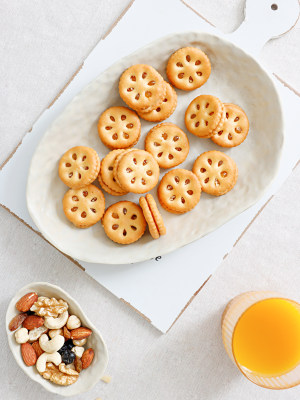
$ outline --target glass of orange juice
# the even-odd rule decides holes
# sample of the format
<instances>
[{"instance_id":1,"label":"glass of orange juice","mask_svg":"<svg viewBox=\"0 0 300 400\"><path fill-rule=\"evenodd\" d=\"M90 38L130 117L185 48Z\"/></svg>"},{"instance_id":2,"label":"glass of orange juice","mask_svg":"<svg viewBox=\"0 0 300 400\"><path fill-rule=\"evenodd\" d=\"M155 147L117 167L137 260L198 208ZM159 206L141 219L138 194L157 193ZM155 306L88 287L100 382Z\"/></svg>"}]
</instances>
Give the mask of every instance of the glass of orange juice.
<instances>
[{"instance_id":1,"label":"glass of orange juice","mask_svg":"<svg viewBox=\"0 0 300 400\"><path fill-rule=\"evenodd\" d=\"M274 292L263 291L242 293L230 301L224 311L222 318L222 337L225 348L229 356L245 376L254 383L263 387L273 389L283 389L292 387L300 383L300 304Z\"/></svg>"}]
</instances>

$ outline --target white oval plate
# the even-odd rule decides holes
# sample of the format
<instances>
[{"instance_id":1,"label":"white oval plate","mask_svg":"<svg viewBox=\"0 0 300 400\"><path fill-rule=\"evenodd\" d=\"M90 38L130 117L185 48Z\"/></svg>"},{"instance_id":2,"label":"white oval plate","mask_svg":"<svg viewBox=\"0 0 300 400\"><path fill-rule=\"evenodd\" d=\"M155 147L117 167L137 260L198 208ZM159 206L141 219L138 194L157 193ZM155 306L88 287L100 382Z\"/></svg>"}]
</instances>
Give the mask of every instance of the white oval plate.
<instances>
[{"instance_id":1,"label":"white oval plate","mask_svg":"<svg viewBox=\"0 0 300 400\"><path fill-rule=\"evenodd\" d=\"M169 35L154 42L117 62L101 74L78 94L48 129L38 146L32 160L27 182L27 206L33 220L46 239L63 252L76 259L94 263L124 264L146 260L156 256L165 254L193 241L214 230L258 201L274 178L278 168L283 142L283 124L281 107L278 95L271 77L252 57L231 43L211 34L196 32L188 32ZM192 99L201 94L217 95L223 102L239 104L246 112L250 122L250 131L246 141L236 148L229 149L221 148L208 139L200 139L188 133L190 144L190 151L186 161L179 167L191 169L194 161L200 153L214 149L224 151L236 161L239 171L239 178L233 190L224 196L214 197L203 193L199 203L192 211L180 216L161 210L167 229L167 234L158 240L153 240L147 232L137 243L126 246L118 245L107 238L100 223L88 229L77 229L65 218L62 207L62 198L67 189L58 176L58 161L64 152L73 146L82 145L94 147L102 159L109 151L100 141L97 131L97 121L101 113L108 107L115 105L123 105L118 93L118 81L121 74L128 66L137 63L152 64L166 79L165 70L167 59L177 49L188 45L201 47L208 55L212 64L212 73L206 84L199 89L189 92L178 91L178 106L174 113L168 120L175 123L185 131L184 120L185 110ZM120 197L111 196L105 193L107 206L124 198L138 203L139 196L132 194ZM145 135L154 124L142 120L142 136L136 147L143 148ZM152 192L156 198L156 188ZM167 171L161 170L161 176Z\"/></svg>"},{"instance_id":2,"label":"white oval plate","mask_svg":"<svg viewBox=\"0 0 300 400\"><path fill-rule=\"evenodd\" d=\"M9 304L6 315L6 329L9 346L17 363L29 377L40 384L50 392L64 396L73 396L88 391L98 382L105 372L108 362L108 354L106 346L102 337L97 329L85 315L83 311L79 305L69 294L59 287L45 282L33 282L20 289L12 299ZM28 367L25 365L21 355L20 346L15 340L14 332L12 332L7 328L11 320L18 312L15 307L16 302L25 294L33 291L37 292L41 296L53 297L67 301L69 305L70 313L77 315L82 321L82 325L90 328L94 332L88 339L86 346L93 348L95 355L91 366L87 369L82 371L76 383L69 386L59 386L43 378L38 372L35 367Z\"/></svg>"}]
</instances>

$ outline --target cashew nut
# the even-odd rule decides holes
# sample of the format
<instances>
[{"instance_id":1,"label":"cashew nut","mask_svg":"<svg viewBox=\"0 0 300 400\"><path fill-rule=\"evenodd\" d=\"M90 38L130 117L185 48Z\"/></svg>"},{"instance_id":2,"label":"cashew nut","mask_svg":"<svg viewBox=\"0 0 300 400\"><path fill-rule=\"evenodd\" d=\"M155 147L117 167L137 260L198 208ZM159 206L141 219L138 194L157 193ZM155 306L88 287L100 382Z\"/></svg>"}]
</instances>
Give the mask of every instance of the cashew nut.
<instances>
[{"instance_id":1,"label":"cashew nut","mask_svg":"<svg viewBox=\"0 0 300 400\"><path fill-rule=\"evenodd\" d=\"M75 315L70 315L67 322L67 328L70 330L72 330L80 327L81 326L81 322L79 318Z\"/></svg>"},{"instance_id":2,"label":"cashew nut","mask_svg":"<svg viewBox=\"0 0 300 400\"><path fill-rule=\"evenodd\" d=\"M17 343L22 344L28 342L29 338L28 330L25 328L21 328L15 332L15 338Z\"/></svg>"},{"instance_id":3,"label":"cashew nut","mask_svg":"<svg viewBox=\"0 0 300 400\"><path fill-rule=\"evenodd\" d=\"M47 332L48 330L49 329L44 326L40 326L42 327L35 328L29 331L29 342L31 342L31 343L39 339L41 335Z\"/></svg>"},{"instance_id":4,"label":"cashew nut","mask_svg":"<svg viewBox=\"0 0 300 400\"><path fill-rule=\"evenodd\" d=\"M45 320L44 324L47 328L52 329L59 329L63 327L66 323L68 319L68 311L63 312L65 313L60 314L57 318L51 317L45 317Z\"/></svg>"},{"instance_id":5,"label":"cashew nut","mask_svg":"<svg viewBox=\"0 0 300 400\"><path fill-rule=\"evenodd\" d=\"M55 336L53 339L49 340L49 339L48 335L44 334L40 337L39 342L40 346L42 350L43 350L47 353L53 353L59 350L63 345L65 341L64 337L60 335Z\"/></svg>"},{"instance_id":6,"label":"cashew nut","mask_svg":"<svg viewBox=\"0 0 300 400\"><path fill-rule=\"evenodd\" d=\"M52 329L54 330L50 330L48 333L49 336L52 340L55 336L59 335L63 335L63 330L61 329Z\"/></svg>"},{"instance_id":7,"label":"cashew nut","mask_svg":"<svg viewBox=\"0 0 300 400\"><path fill-rule=\"evenodd\" d=\"M51 354L45 352L39 357L36 363L36 367L39 373L41 373L45 372L46 368L46 363L49 362L53 362L57 367L62 361L61 355L57 352L55 352Z\"/></svg>"},{"instance_id":8,"label":"cashew nut","mask_svg":"<svg viewBox=\"0 0 300 400\"><path fill-rule=\"evenodd\" d=\"M85 347L82 347L76 346L72 348L72 350L75 354L77 356L80 358L81 358L85 349L83 348Z\"/></svg>"},{"instance_id":9,"label":"cashew nut","mask_svg":"<svg viewBox=\"0 0 300 400\"><path fill-rule=\"evenodd\" d=\"M73 343L75 346L84 346L86 344L87 340L87 338L86 338L79 340L75 340L74 338Z\"/></svg>"}]
</instances>

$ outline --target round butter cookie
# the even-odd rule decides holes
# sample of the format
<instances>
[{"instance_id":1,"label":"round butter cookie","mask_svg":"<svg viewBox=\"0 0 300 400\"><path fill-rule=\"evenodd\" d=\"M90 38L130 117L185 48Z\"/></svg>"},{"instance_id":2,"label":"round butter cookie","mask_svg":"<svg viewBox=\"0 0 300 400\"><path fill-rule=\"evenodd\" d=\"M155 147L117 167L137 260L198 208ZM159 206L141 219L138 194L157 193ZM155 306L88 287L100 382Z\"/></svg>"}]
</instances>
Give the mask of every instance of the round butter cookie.
<instances>
[{"instance_id":1,"label":"round butter cookie","mask_svg":"<svg viewBox=\"0 0 300 400\"><path fill-rule=\"evenodd\" d=\"M63 198L63 210L65 214L69 221L73 223L76 227L81 228L87 228L97 223L102 217L104 213L105 207L105 200L104 196L102 192L99 188L91 184L79 189L69 189L66 193Z\"/></svg>"},{"instance_id":2,"label":"round butter cookie","mask_svg":"<svg viewBox=\"0 0 300 400\"><path fill-rule=\"evenodd\" d=\"M193 171L199 179L203 191L214 196L219 196L227 193L235 186L238 176L238 170L235 162L226 154L222 152L213 150L201 154L196 160L193 167Z\"/></svg>"},{"instance_id":3,"label":"round butter cookie","mask_svg":"<svg viewBox=\"0 0 300 400\"><path fill-rule=\"evenodd\" d=\"M211 71L211 65L208 57L203 51L195 47L186 47L178 50L171 55L168 61L166 71L169 80L176 88L188 91L201 87L209 78Z\"/></svg>"},{"instance_id":4,"label":"round butter cookie","mask_svg":"<svg viewBox=\"0 0 300 400\"><path fill-rule=\"evenodd\" d=\"M196 206L200 199L201 191L201 187L197 176L191 171L183 169L173 169L164 175L159 185L157 193L160 203L164 209L172 213L179 214L185 213L191 210Z\"/></svg>"},{"instance_id":5,"label":"round butter cookie","mask_svg":"<svg viewBox=\"0 0 300 400\"><path fill-rule=\"evenodd\" d=\"M116 158L119 154L122 154L125 150L121 149L117 149L110 152L102 159L100 166L100 171L98 176L98 180L103 189L108 193L115 196L119 196L127 194L127 192L123 190L120 186L116 181L113 174L113 169Z\"/></svg>"},{"instance_id":6,"label":"round butter cookie","mask_svg":"<svg viewBox=\"0 0 300 400\"><path fill-rule=\"evenodd\" d=\"M157 207L157 205L152 195L148 194L144 197L140 197L139 203L143 211L143 213L149 228L149 231L153 239L158 239L162 235L166 235L166 229L164 224L163 219Z\"/></svg>"},{"instance_id":7,"label":"round butter cookie","mask_svg":"<svg viewBox=\"0 0 300 400\"><path fill-rule=\"evenodd\" d=\"M249 128L249 122L246 114L241 107L234 104L227 103L224 104L225 112L225 119L223 123L219 128L218 132L214 135L211 138L213 142L223 147L234 147L240 145L246 138L248 134Z\"/></svg>"},{"instance_id":8,"label":"round butter cookie","mask_svg":"<svg viewBox=\"0 0 300 400\"><path fill-rule=\"evenodd\" d=\"M60 160L58 170L60 179L69 187L74 189L83 187L93 182L97 177L99 172L100 166L100 160L98 155L95 150L89 147L82 146L78 146L70 149L64 154Z\"/></svg>"},{"instance_id":9,"label":"round butter cookie","mask_svg":"<svg viewBox=\"0 0 300 400\"><path fill-rule=\"evenodd\" d=\"M146 221L143 214L142 209L136 204L132 202L128 201L121 201L112 205L106 210L104 215L102 219L102 224L104 228L106 235L112 240L117 243L122 244L128 244L132 243L136 241L144 234L146 227Z\"/></svg>"},{"instance_id":10,"label":"round butter cookie","mask_svg":"<svg viewBox=\"0 0 300 400\"><path fill-rule=\"evenodd\" d=\"M128 148L136 144L139 139L141 131L141 125L140 120L135 112L126 107L117 107L111 107L104 111L101 115L98 122L98 133L101 140L104 144L111 149L123 149Z\"/></svg>"},{"instance_id":11,"label":"round butter cookie","mask_svg":"<svg viewBox=\"0 0 300 400\"><path fill-rule=\"evenodd\" d=\"M153 67L143 64L136 64L124 71L119 82L119 93L124 102L130 107L139 112L149 112L158 107L164 100L166 93L166 86L162 77Z\"/></svg>"},{"instance_id":12,"label":"round butter cookie","mask_svg":"<svg viewBox=\"0 0 300 400\"><path fill-rule=\"evenodd\" d=\"M153 155L146 151L137 149L132 149L120 155L116 162L115 176L117 181L124 190L135 193L146 193L155 187L159 179L159 166Z\"/></svg>"},{"instance_id":13,"label":"round butter cookie","mask_svg":"<svg viewBox=\"0 0 300 400\"><path fill-rule=\"evenodd\" d=\"M182 163L187 157L189 150L189 142L186 134L176 125L172 123L162 123L152 128L147 135L145 141L145 150L152 154L161 168L172 168Z\"/></svg>"},{"instance_id":14,"label":"round butter cookie","mask_svg":"<svg viewBox=\"0 0 300 400\"><path fill-rule=\"evenodd\" d=\"M165 97L162 102L158 107L153 110L149 112L138 112L138 115L145 120L153 122L159 122L164 120L168 118L172 115L176 108L177 104L177 96L176 92L172 86L169 83L165 82L164 83L166 86L166 93Z\"/></svg>"},{"instance_id":15,"label":"round butter cookie","mask_svg":"<svg viewBox=\"0 0 300 400\"><path fill-rule=\"evenodd\" d=\"M200 95L193 100L189 105L186 111L185 116L185 124L188 130L193 134L199 137L204 138L208 138L214 135L219 130L223 123L225 119L224 105L217 97L210 95Z\"/></svg>"}]
</instances>

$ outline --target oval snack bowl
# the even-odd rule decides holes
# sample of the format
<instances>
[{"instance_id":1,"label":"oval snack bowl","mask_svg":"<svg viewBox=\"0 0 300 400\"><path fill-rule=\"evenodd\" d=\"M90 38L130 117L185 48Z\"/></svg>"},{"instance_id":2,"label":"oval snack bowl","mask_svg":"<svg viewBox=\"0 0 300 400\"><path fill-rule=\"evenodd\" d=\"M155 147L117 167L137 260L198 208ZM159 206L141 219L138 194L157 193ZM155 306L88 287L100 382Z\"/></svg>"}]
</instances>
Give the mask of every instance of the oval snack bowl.
<instances>
[{"instance_id":1,"label":"oval snack bowl","mask_svg":"<svg viewBox=\"0 0 300 400\"><path fill-rule=\"evenodd\" d=\"M104 340L97 329L85 315L82 309L79 305L69 294L59 287L45 282L33 282L20 289L12 299L9 304L6 315L6 329L9 346L16 361L20 367L30 378L43 386L47 391L64 396L74 396L89 390L98 382L105 372L108 362L108 352ZM11 332L8 327L10 321L18 312L14 305L22 296L31 291L35 291L39 295L51 297L61 298L69 304L69 310L80 318L82 325L91 329L93 333L88 339L85 348L93 348L95 355L93 360L89 368L81 372L77 382L69 386L63 386L57 385L43 378L38 372L35 366L31 367L26 366L21 356L20 345L15 340L14 332Z\"/></svg>"},{"instance_id":2,"label":"oval snack bowl","mask_svg":"<svg viewBox=\"0 0 300 400\"><path fill-rule=\"evenodd\" d=\"M170 252L206 235L240 214L261 199L277 174L281 157L284 139L283 114L279 96L272 77L252 56L239 47L220 36L203 32L192 31L171 34L160 38L118 61L93 80L78 94L72 100L47 130L36 149L32 159L27 182L27 204L28 210L35 224L46 239L62 252L78 260L92 263L115 264L126 264L144 261ZM238 179L234 188L224 196L216 197L203 193L199 204L192 210L182 215L175 215L159 208L168 232L158 240L153 240L147 233L138 241L127 246L117 245L107 237L100 222L87 229L76 229L65 217L61 202L67 188L59 178L57 168L59 160L65 151L78 144L94 148L102 159L109 151L98 138L97 123L100 114L111 105L121 105L118 87L119 77L128 66L138 63L150 64L166 78L165 70L167 60L174 51L187 45L201 48L208 56L212 65L211 75L207 82L198 89L188 92L177 90L178 100L176 111L165 122L173 122L189 136L189 153L185 161L178 167L190 170L197 157L205 151L218 150L227 154L236 162L238 169ZM250 125L249 133L245 141L239 146L231 148L221 148L209 139L201 139L187 132L184 122L185 111L192 100L202 94L212 94L225 103L233 103L239 105L247 114ZM143 148L146 134L156 123L142 121L141 137L135 148ZM117 201L115 197L105 193L106 208ZM130 193L121 199L138 202L138 195ZM159 205L155 187L151 192ZM160 179L168 170L160 169Z\"/></svg>"}]
</instances>

